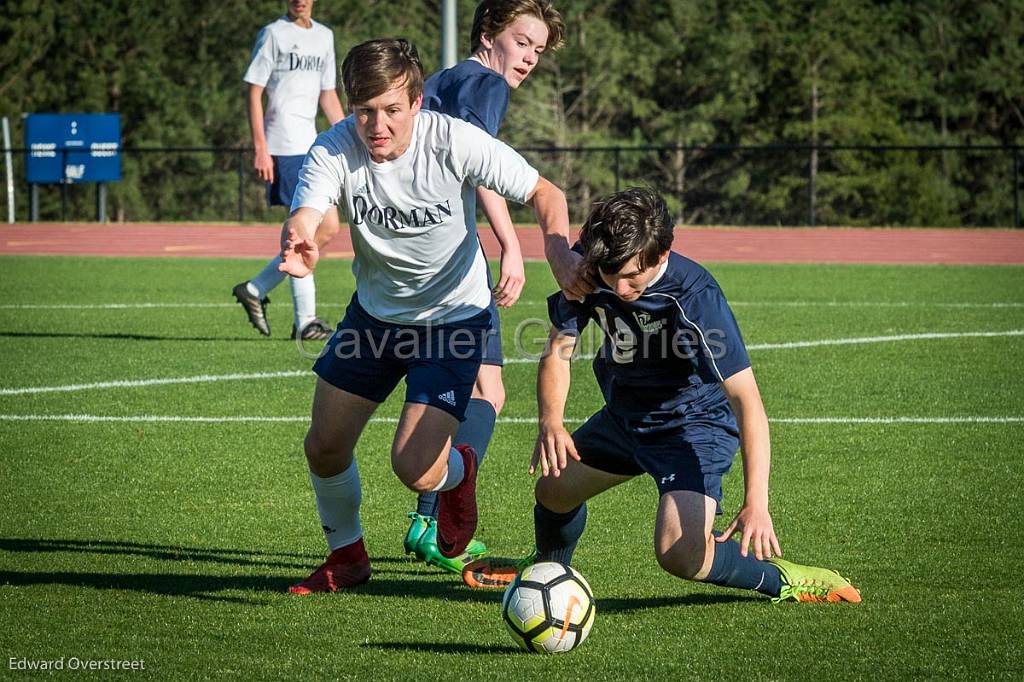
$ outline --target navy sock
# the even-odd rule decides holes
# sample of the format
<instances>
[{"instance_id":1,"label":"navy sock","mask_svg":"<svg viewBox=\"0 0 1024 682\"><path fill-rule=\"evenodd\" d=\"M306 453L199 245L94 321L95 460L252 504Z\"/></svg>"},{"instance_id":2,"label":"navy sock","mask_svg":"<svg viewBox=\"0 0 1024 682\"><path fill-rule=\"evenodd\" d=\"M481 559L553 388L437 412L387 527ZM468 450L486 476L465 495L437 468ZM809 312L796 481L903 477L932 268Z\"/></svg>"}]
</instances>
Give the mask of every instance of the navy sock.
<instances>
[{"instance_id":1,"label":"navy sock","mask_svg":"<svg viewBox=\"0 0 1024 682\"><path fill-rule=\"evenodd\" d=\"M779 596L782 584L779 569L774 565L766 561L759 560L751 554L744 558L740 553L740 544L731 539L723 543L715 543L715 553L709 574L703 581L716 585L757 591L772 597Z\"/></svg>"},{"instance_id":2,"label":"navy sock","mask_svg":"<svg viewBox=\"0 0 1024 682\"><path fill-rule=\"evenodd\" d=\"M488 400L474 398L469 401L466 412L466 419L461 424L453 440L453 445L467 444L473 447L477 454L477 463L479 468L482 462L493 434L497 415L492 404ZM417 505L417 512L422 515L436 517L437 507L437 492L419 494Z\"/></svg>"},{"instance_id":3,"label":"navy sock","mask_svg":"<svg viewBox=\"0 0 1024 682\"><path fill-rule=\"evenodd\" d=\"M537 562L549 561L570 564L577 543L585 528L587 512L585 503L568 513L556 513L536 502L534 509L535 534L537 553Z\"/></svg>"}]
</instances>

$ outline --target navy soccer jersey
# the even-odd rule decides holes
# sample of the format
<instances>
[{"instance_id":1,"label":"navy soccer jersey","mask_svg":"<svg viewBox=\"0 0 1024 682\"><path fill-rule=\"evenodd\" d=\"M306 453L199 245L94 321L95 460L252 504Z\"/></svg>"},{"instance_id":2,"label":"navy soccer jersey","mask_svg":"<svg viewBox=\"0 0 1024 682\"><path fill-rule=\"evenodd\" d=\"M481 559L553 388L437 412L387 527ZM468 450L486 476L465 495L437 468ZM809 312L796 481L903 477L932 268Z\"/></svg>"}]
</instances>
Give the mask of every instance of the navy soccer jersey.
<instances>
[{"instance_id":1,"label":"navy soccer jersey","mask_svg":"<svg viewBox=\"0 0 1024 682\"><path fill-rule=\"evenodd\" d=\"M435 72L424 83L423 108L467 121L496 137L508 106L510 89L503 76L474 60L467 59L450 68Z\"/></svg>"},{"instance_id":2,"label":"navy soccer jersey","mask_svg":"<svg viewBox=\"0 0 1024 682\"><path fill-rule=\"evenodd\" d=\"M720 288L710 273L697 263L673 252L660 273L636 301L624 301L602 285L580 302L568 301L561 292L548 298L549 317L561 334L579 336L591 319L604 330L604 338L592 364L609 411L636 433L655 432L683 427L728 407L720 383L751 364L735 319Z\"/></svg>"},{"instance_id":3,"label":"navy soccer jersey","mask_svg":"<svg viewBox=\"0 0 1024 682\"><path fill-rule=\"evenodd\" d=\"M467 59L449 68L433 73L424 84L423 108L464 120L496 137L508 105L510 89L504 77L474 60ZM490 329L486 341L482 360L483 364L502 366L504 361L501 346L500 317L496 306L492 300L489 310L491 316ZM488 287L493 289L493 282L488 268ZM475 210L475 204L469 210Z\"/></svg>"}]
</instances>

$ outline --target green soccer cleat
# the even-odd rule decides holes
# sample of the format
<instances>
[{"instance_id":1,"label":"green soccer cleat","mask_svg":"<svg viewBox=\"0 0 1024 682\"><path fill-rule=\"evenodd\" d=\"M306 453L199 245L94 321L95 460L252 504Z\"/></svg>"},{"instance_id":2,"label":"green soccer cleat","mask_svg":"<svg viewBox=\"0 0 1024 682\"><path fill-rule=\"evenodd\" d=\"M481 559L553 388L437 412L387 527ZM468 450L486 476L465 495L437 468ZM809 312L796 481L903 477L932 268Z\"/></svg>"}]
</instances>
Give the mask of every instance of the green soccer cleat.
<instances>
[{"instance_id":1,"label":"green soccer cleat","mask_svg":"<svg viewBox=\"0 0 1024 682\"><path fill-rule=\"evenodd\" d=\"M514 581L517 575L527 567L536 562L536 548L525 557L518 559L491 557L470 562L462 571L463 582L468 586L475 589L505 589Z\"/></svg>"},{"instance_id":2,"label":"green soccer cleat","mask_svg":"<svg viewBox=\"0 0 1024 682\"><path fill-rule=\"evenodd\" d=\"M416 553L416 547L421 537L429 526L428 517L415 512L409 512L407 516L412 520L409 528L403 541L404 553L409 554ZM422 560L425 558L417 553L417 558Z\"/></svg>"},{"instance_id":3,"label":"green soccer cleat","mask_svg":"<svg viewBox=\"0 0 1024 682\"><path fill-rule=\"evenodd\" d=\"M792 600L800 602L845 602L857 603L861 602L861 595L852 584L837 572L829 569L799 565L779 558L772 558L767 561L776 566L780 571L783 583L780 595L772 600L775 604L785 600Z\"/></svg>"},{"instance_id":4,"label":"green soccer cleat","mask_svg":"<svg viewBox=\"0 0 1024 682\"><path fill-rule=\"evenodd\" d=\"M461 574L466 565L486 555L487 549L484 543L475 539L471 540L463 553L453 558L444 557L440 552L437 546L437 533L436 518L411 512L408 515L412 522L403 542L406 553L414 553L417 559L451 573Z\"/></svg>"}]
</instances>

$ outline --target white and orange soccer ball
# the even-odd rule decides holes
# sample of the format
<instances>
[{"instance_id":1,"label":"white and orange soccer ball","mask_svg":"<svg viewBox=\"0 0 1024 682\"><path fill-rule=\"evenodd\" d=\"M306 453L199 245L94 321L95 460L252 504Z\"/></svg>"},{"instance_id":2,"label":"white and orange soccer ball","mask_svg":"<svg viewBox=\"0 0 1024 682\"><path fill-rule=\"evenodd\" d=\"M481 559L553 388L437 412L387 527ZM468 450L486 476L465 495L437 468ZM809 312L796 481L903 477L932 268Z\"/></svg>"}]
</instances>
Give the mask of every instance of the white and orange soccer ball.
<instances>
[{"instance_id":1,"label":"white and orange soccer ball","mask_svg":"<svg viewBox=\"0 0 1024 682\"><path fill-rule=\"evenodd\" d=\"M511 634L522 649L540 653L557 653L569 651L577 647L586 639L594 622L596 610L590 586L580 573L568 566L553 562L542 562L530 566L523 570L509 586L504 594L502 602L502 617Z\"/></svg>"}]
</instances>

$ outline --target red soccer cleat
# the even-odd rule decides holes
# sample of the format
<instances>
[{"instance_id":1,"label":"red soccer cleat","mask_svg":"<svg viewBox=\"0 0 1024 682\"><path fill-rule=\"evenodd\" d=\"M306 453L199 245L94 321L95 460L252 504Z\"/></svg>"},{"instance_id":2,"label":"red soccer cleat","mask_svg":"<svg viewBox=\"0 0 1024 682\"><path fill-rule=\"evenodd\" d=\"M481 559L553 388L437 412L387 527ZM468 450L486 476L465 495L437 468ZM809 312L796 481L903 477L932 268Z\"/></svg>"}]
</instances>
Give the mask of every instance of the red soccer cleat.
<instances>
[{"instance_id":1,"label":"red soccer cleat","mask_svg":"<svg viewBox=\"0 0 1024 682\"><path fill-rule=\"evenodd\" d=\"M355 587L366 582L371 575L370 561L361 538L354 543L334 550L323 564L319 567L307 578L300 583L289 587L289 592L298 595L307 595L315 593L335 592L339 589Z\"/></svg>"},{"instance_id":2,"label":"red soccer cleat","mask_svg":"<svg viewBox=\"0 0 1024 682\"><path fill-rule=\"evenodd\" d=\"M455 449L462 455L464 466L464 478L454 489L438 493L437 532L437 544L439 552L445 557L454 558L462 554L473 537L477 526L477 508L475 490L477 467L476 451L469 445L456 445Z\"/></svg>"}]
</instances>

